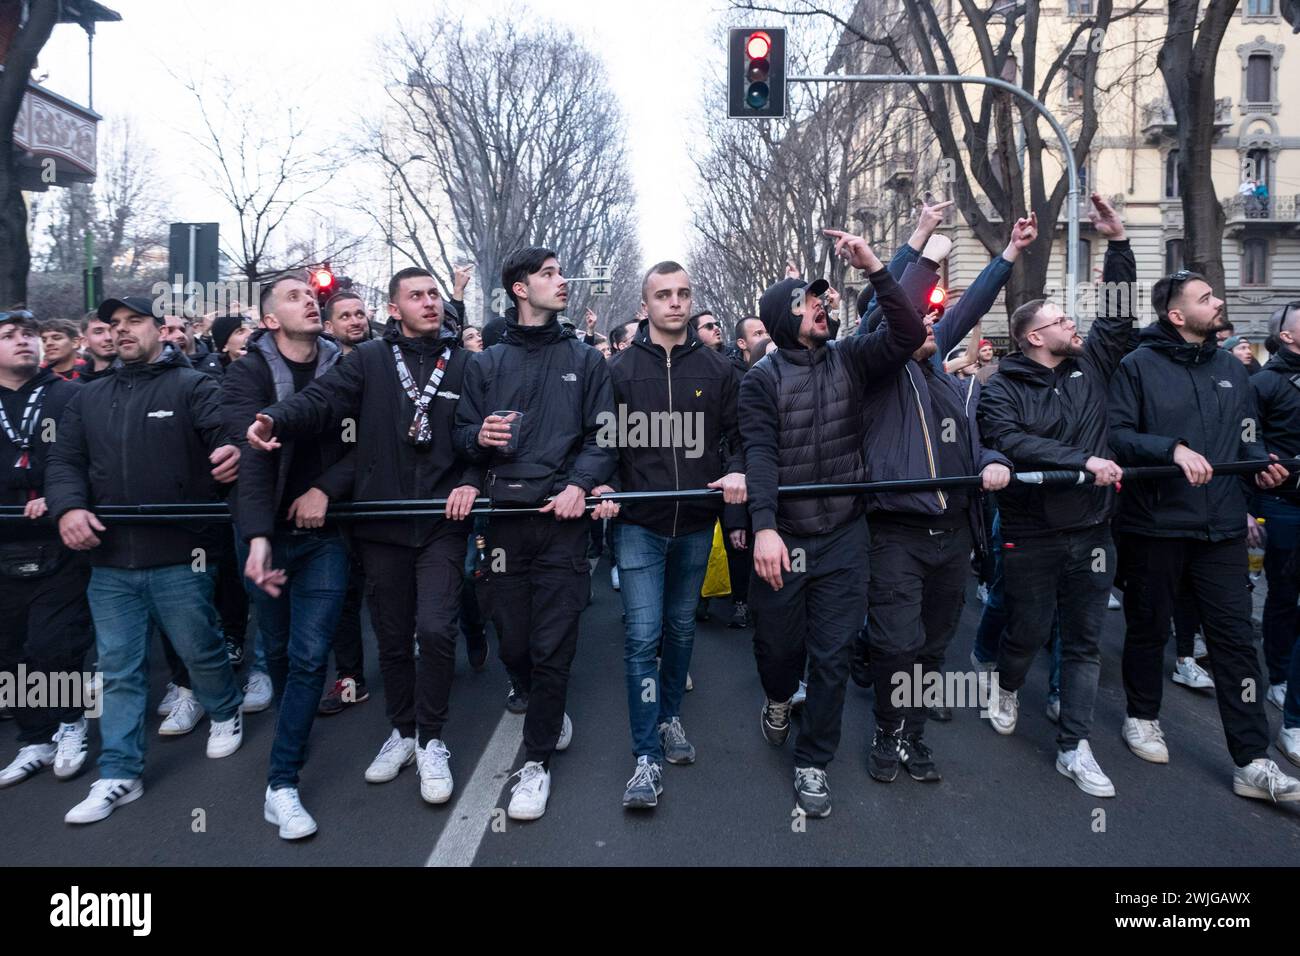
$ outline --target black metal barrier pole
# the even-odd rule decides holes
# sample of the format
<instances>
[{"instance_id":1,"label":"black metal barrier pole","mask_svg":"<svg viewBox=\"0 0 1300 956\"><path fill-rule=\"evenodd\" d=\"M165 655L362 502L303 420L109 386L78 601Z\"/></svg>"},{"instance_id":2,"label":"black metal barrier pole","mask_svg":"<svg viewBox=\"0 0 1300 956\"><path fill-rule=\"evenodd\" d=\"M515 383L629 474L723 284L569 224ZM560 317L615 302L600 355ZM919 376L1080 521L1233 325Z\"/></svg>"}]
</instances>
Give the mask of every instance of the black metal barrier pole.
<instances>
[{"instance_id":1,"label":"black metal barrier pole","mask_svg":"<svg viewBox=\"0 0 1300 956\"><path fill-rule=\"evenodd\" d=\"M97 517L106 522L123 523L198 522L209 523L229 522L231 518L225 502L124 505L104 505L93 509ZM791 498L857 494L928 491L982 485L982 478L978 475L928 479L909 479L854 483L834 483L780 486L778 495ZM329 507L327 515L331 520L379 520L430 516L444 512L446 499L346 502ZM695 500L717 498L723 494L718 489L697 489L611 493L600 498L586 498L587 511L604 501L624 503L663 500ZM1088 471L1064 470L1013 472L1014 482L1037 485L1089 485L1094 478ZM1122 482L1180 477L1183 473L1177 465L1125 467ZM1215 475L1246 475L1260 472L1274 462L1254 460L1212 464ZM469 514L520 515L537 513L541 508L493 508L487 499L480 496ZM0 506L0 524L31 520L24 518L22 506ZM1300 457L1278 461L1292 473L1300 471Z\"/></svg>"}]
</instances>

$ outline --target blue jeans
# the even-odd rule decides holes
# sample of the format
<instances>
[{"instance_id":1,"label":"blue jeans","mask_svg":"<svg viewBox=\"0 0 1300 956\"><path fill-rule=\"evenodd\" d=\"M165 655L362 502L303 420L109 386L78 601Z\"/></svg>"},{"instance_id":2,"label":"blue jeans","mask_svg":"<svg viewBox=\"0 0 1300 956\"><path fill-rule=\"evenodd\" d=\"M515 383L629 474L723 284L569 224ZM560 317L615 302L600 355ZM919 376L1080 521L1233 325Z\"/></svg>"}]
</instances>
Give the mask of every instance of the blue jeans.
<instances>
[{"instance_id":1,"label":"blue jeans","mask_svg":"<svg viewBox=\"0 0 1300 956\"><path fill-rule=\"evenodd\" d=\"M264 652L265 666L280 704L270 759L268 783L272 790L298 786L298 774L305 762L308 739L323 691L334 632L342 610L348 582L349 558L343 538L336 532L296 534L282 532L272 536L272 567L286 571L288 580L279 598L270 596L245 578L245 585L257 613L259 642ZM241 572L247 560L249 546L241 539L237 544Z\"/></svg>"},{"instance_id":2,"label":"blue jeans","mask_svg":"<svg viewBox=\"0 0 1300 956\"><path fill-rule=\"evenodd\" d=\"M149 682L148 652L151 623L165 631L189 672L192 692L214 721L226 721L236 716L242 697L226 652L213 600L214 577L185 564L143 569L93 568L87 593L95 626L99 669L104 673L103 712L100 723L102 750L98 763L103 778L137 778L144 772L145 727Z\"/></svg>"},{"instance_id":3,"label":"blue jeans","mask_svg":"<svg viewBox=\"0 0 1300 956\"><path fill-rule=\"evenodd\" d=\"M614 536L626 622L625 665L630 722L635 756L649 756L652 761L663 763L662 748L657 731L658 724L679 716L695 635L695 614L713 540L713 527L675 538L658 534L639 525L621 521L615 525ZM655 658L661 635L663 639L662 659L656 674Z\"/></svg>"},{"instance_id":4,"label":"blue jeans","mask_svg":"<svg viewBox=\"0 0 1300 956\"><path fill-rule=\"evenodd\" d=\"M1267 586L1262 626L1265 659L1271 686L1286 682L1288 690L1284 706L1283 725L1288 728L1300 727L1300 639L1296 636L1300 625L1300 614L1297 609L1300 596L1294 565L1300 545L1300 508L1272 496L1260 496L1258 517L1265 518L1266 541L1264 566Z\"/></svg>"}]
</instances>

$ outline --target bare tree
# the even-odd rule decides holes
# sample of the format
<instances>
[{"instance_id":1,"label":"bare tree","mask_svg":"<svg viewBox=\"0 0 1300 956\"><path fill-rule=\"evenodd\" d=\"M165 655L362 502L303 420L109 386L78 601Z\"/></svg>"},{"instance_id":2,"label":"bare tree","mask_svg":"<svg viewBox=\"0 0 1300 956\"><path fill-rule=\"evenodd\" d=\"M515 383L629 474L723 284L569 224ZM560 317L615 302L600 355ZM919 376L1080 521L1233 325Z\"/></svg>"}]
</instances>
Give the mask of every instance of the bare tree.
<instances>
[{"instance_id":1,"label":"bare tree","mask_svg":"<svg viewBox=\"0 0 1300 956\"><path fill-rule=\"evenodd\" d=\"M567 272L590 274L596 265L638 261L633 213L634 198L626 163L624 121L608 85L603 63L570 32L545 21L527 32L504 20L474 32L449 16L440 16L427 26L405 30L388 43L384 59L392 65L389 86L390 116L367 131L365 151L393 182L395 205L391 228L377 208L370 215L406 257L448 277L460 256L475 262L483 289L483 314L485 319L501 305L502 293L496 291L501 264L511 250L532 244L555 248ZM592 300L587 283L573 283L568 312L579 320L589 303L602 313L622 315L637 308L627 300L626 276L616 275L615 294L610 300Z\"/></svg>"},{"instance_id":2,"label":"bare tree","mask_svg":"<svg viewBox=\"0 0 1300 956\"><path fill-rule=\"evenodd\" d=\"M237 273L251 284L282 270L301 268L324 260L341 259L360 245L360 236L335 234L330 245L308 249L299 242L292 251L286 233L294 222L322 216L312 205L312 198L328 184L340 166L334 157L306 143L307 125L299 110L290 104L274 115L264 105L271 99L263 89L252 95L226 78L202 90L193 79L183 82L195 101L201 129L191 136L202 150L209 168L211 187L232 210L236 221L236 238L224 237L222 250Z\"/></svg>"},{"instance_id":3,"label":"bare tree","mask_svg":"<svg viewBox=\"0 0 1300 956\"><path fill-rule=\"evenodd\" d=\"M1205 275L1219 297L1225 296L1226 284L1222 252L1225 215L1215 190L1212 174L1212 147L1219 134L1215 126L1215 76L1217 57L1225 33L1239 0L1210 0L1198 25L1198 0L1169 0L1169 11L1164 44L1159 51L1158 64L1164 78L1175 120L1178 145L1177 172L1183 215L1183 253L1186 266Z\"/></svg>"},{"instance_id":4,"label":"bare tree","mask_svg":"<svg viewBox=\"0 0 1300 956\"><path fill-rule=\"evenodd\" d=\"M848 12L814 0L797 0L785 5L733 0L734 9L778 14L795 19L820 18L859 41L888 53L893 72L960 75L972 71L957 59L951 40L954 35L973 36L979 56L978 68L984 75L1009 79L1043 102L1062 81L1077 85L1078 99L1064 125L1074 134L1072 146L1076 162L1083 165L1098 129L1099 97L1116 84L1099 89L1096 79L1108 29L1116 22L1141 13L1150 0L1138 0L1126 12L1115 14L1113 0L1097 0L1094 14L1079 19L1066 42L1039 76L1040 0L955 0L959 14L949 23L932 0L902 0L902 15L891 23L869 16L874 0L858 0ZM1045 290L1054 232L1069 188L1064 170L1050 183L1046 158L1056 143L1055 136L1043 134L1041 117L1030 104L988 86L975 93L965 86L941 87L909 87L940 147L954 201L970 228L992 256L1004 248L1012 223L1032 209L1046 226L1020 260L1007 287L1006 303L1008 311ZM988 199L988 210L981 204L976 188Z\"/></svg>"}]
</instances>

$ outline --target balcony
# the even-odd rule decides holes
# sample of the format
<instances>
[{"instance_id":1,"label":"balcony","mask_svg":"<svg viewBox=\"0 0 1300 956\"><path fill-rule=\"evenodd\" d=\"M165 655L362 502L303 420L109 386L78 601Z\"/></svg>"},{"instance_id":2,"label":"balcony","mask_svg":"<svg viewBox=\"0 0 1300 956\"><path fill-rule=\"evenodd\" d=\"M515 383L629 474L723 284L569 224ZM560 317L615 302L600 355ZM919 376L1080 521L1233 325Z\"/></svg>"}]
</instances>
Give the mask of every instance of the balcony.
<instances>
[{"instance_id":1,"label":"balcony","mask_svg":"<svg viewBox=\"0 0 1300 956\"><path fill-rule=\"evenodd\" d=\"M1143 134L1147 143L1153 145L1165 140L1173 140L1177 138L1177 125L1172 106L1167 99L1151 101L1143 109ZM1222 136L1232 124L1232 101L1230 97L1222 97L1215 100L1215 118L1216 136Z\"/></svg>"},{"instance_id":2,"label":"balcony","mask_svg":"<svg viewBox=\"0 0 1300 956\"><path fill-rule=\"evenodd\" d=\"M905 190L910 188L915 179L917 162L916 154L912 151L899 151L894 153L886 160L882 184L887 188Z\"/></svg>"},{"instance_id":3,"label":"balcony","mask_svg":"<svg viewBox=\"0 0 1300 956\"><path fill-rule=\"evenodd\" d=\"M1236 238L1247 232L1254 234L1300 234L1300 195L1273 195L1266 198L1238 195L1230 197L1222 203L1225 215L1225 235Z\"/></svg>"},{"instance_id":4,"label":"balcony","mask_svg":"<svg viewBox=\"0 0 1300 956\"><path fill-rule=\"evenodd\" d=\"M14 128L15 159L18 165L21 189L29 191L44 191L51 185L64 186L74 182L93 182L96 176L96 139L99 114L49 91L31 82L19 109Z\"/></svg>"}]
</instances>

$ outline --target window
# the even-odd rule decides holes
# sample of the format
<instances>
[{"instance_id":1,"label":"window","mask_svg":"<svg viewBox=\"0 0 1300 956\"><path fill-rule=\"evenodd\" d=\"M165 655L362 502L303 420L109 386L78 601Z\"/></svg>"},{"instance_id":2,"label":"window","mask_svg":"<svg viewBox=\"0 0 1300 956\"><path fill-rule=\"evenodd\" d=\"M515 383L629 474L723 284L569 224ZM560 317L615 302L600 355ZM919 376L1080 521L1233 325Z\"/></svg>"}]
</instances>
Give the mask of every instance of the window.
<instances>
[{"instance_id":1,"label":"window","mask_svg":"<svg viewBox=\"0 0 1300 956\"><path fill-rule=\"evenodd\" d=\"M1178 171L1179 149L1171 149L1166 157L1164 172L1164 195L1166 199L1174 199L1179 197L1179 186Z\"/></svg>"},{"instance_id":2,"label":"window","mask_svg":"<svg viewBox=\"0 0 1300 956\"><path fill-rule=\"evenodd\" d=\"M1183 242L1181 238L1167 240L1165 247L1165 274L1169 275L1180 270L1184 267L1183 252Z\"/></svg>"},{"instance_id":3,"label":"window","mask_svg":"<svg viewBox=\"0 0 1300 956\"><path fill-rule=\"evenodd\" d=\"M1249 103L1269 103L1273 100L1272 85L1272 77L1273 67L1272 56L1265 54L1253 54L1248 57L1246 85L1246 98Z\"/></svg>"},{"instance_id":4,"label":"window","mask_svg":"<svg viewBox=\"0 0 1300 956\"><path fill-rule=\"evenodd\" d=\"M1068 0L1068 16L1087 16L1093 14L1093 4L1092 0Z\"/></svg>"},{"instance_id":5,"label":"window","mask_svg":"<svg viewBox=\"0 0 1300 956\"><path fill-rule=\"evenodd\" d=\"M1246 8L1246 16L1272 16L1274 11L1273 8L1273 0L1248 0Z\"/></svg>"},{"instance_id":6,"label":"window","mask_svg":"<svg viewBox=\"0 0 1300 956\"><path fill-rule=\"evenodd\" d=\"M1066 93L1068 102L1080 102L1084 99L1085 81L1085 69L1086 57L1081 54L1073 54L1068 58L1067 75L1067 89Z\"/></svg>"},{"instance_id":7,"label":"window","mask_svg":"<svg viewBox=\"0 0 1300 956\"><path fill-rule=\"evenodd\" d=\"M1268 259L1268 240L1255 238L1245 240L1243 244L1241 267L1241 286L1260 286L1267 285Z\"/></svg>"},{"instance_id":8,"label":"window","mask_svg":"<svg viewBox=\"0 0 1300 956\"><path fill-rule=\"evenodd\" d=\"M1078 259L1076 273L1076 282L1081 283L1088 283L1092 280L1091 267L1091 240L1084 238L1080 238L1078 248Z\"/></svg>"},{"instance_id":9,"label":"window","mask_svg":"<svg viewBox=\"0 0 1300 956\"><path fill-rule=\"evenodd\" d=\"M1244 171L1244 177L1266 185L1270 182L1270 154L1267 148L1255 148L1248 151L1246 155L1246 167Z\"/></svg>"}]
</instances>

